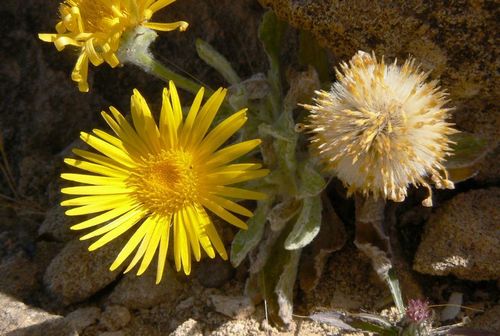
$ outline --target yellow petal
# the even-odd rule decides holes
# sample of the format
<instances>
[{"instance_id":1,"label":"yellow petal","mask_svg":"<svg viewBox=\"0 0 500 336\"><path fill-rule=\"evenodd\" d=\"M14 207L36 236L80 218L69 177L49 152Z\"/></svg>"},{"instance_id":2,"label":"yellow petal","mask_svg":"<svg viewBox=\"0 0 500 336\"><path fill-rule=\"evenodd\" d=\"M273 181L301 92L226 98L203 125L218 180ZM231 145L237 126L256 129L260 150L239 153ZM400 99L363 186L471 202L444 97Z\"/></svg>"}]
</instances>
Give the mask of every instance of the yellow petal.
<instances>
[{"instance_id":1,"label":"yellow petal","mask_svg":"<svg viewBox=\"0 0 500 336\"><path fill-rule=\"evenodd\" d=\"M198 226L198 223L192 221L188 215L186 209L182 209L180 212L180 216L181 222L184 226L186 230L189 240L191 244L193 255L195 256L195 260L198 261L201 259L201 252L200 245L197 233L195 227Z\"/></svg>"},{"instance_id":2,"label":"yellow petal","mask_svg":"<svg viewBox=\"0 0 500 336\"><path fill-rule=\"evenodd\" d=\"M146 251L147 248L150 240L153 234L154 228L154 222L151 217L149 217L143 222L145 232L144 236L142 238L141 243L135 255L130 264L129 264L124 272L125 273L129 272L137 263L143 256Z\"/></svg>"},{"instance_id":3,"label":"yellow petal","mask_svg":"<svg viewBox=\"0 0 500 336\"><path fill-rule=\"evenodd\" d=\"M108 232L91 245L89 247L89 251L92 251L103 246L108 243L112 240L118 237L129 229L137 223L144 215L143 211L136 210L136 211L132 210L132 215L125 221L111 231Z\"/></svg>"},{"instance_id":4,"label":"yellow petal","mask_svg":"<svg viewBox=\"0 0 500 336\"><path fill-rule=\"evenodd\" d=\"M117 217L126 212L130 210L134 207L133 203L130 203L123 206L115 208L100 215L93 217L78 224L74 225L69 228L72 230L80 230L85 229L101 224Z\"/></svg>"},{"instance_id":5,"label":"yellow petal","mask_svg":"<svg viewBox=\"0 0 500 336\"><path fill-rule=\"evenodd\" d=\"M224 245L218 234L216 229L212 222L210 222L208 226L207 224L206 231L207 233L216 250L222 258L222 259L227 260L228 256Z\"/></svg>"},{"instance_id":6,"label":"yellow petal","mask_svg":"<svg viewBox=\"0 0 500 336\"><path fill-rule=\"evenodd\" d=\"M81 139L89 145L112 159L128 167L133 168L136 166L135 164L127 153L105 141L84 132L81 132Z\"/></svg>"},{"instance_id":7,"label":"yellow petal","mask_svg":"<svg viewBox=\"0 0 500 336\"><path fill-rule=\"evenodd\" d=\"M64 158L64 162L69 165L83 170L98 174L103 175L110 177L126 178L129 174L125 172L121 169L113 168L106 166L92 163L80 160L68 158Z\"/></svg>"},{"instance_id":8,"label":"yellow petal","mask_svg":"<svg viewBox=\"0 0 500 336\"><path fill-rule=\"evenodd\" d=\"M138 271L136 275L142 275L150 264L155 254L158 249L161 237L161 233L164 229L167 222L161 218L154 215L152 220L154 223L153 234L149 242L145 253Z\"/></svg>"},{"instance_id":9,"label":"yellow petal","mask_svg":"<svg viewBox=\"0 0 500 336\"><path fill-rule=\"evenodd\" d=\"M248 217L252 217L253 213L244 207L234 202L221 197L219 197L215 195L211 195L207 197L207 198L216 204L217 204L226 209L235 213Z\"/></svg>"},{"instance_id":10,"label":"yellow petal","mask_svg":"<svg viewBox=\"0 0 500 336\"><path fill-rule=\"evenodd\" d=\"M211 167L217 167L225 164L232 161L241 156L247 153L259 145L260 145L261 141L260 139L253 139L255 140L250 140L226 147L215 152L206 163L206 166Z\"/></svg>"},{"instance_id":11,"label":"yellow petal","mask_svg":"<svg viewBox=\"0 0 500 336\"><path fill-rule=\"evenodd\" d=\"M113 186L77 186L75 187L67 187L61 189L61 193L71 195L105 195L126 194L130 194L133 190L128 188Z\"/></svg>"},{"instance_id":12,"label":"yellow petal","mask_svg":"<svg viewBox=\"0 0 500 336\"><path fill-rule=\"evenodd\" d=\"M125 166L107 157L100 154L87 151L75 148L73 149L73 153L81 157L97 164L105 166L110 168L114 170L120 171L124 173L128 176L130 170Z\"/></svg>"},{"instance_id":13,"label":"yellow petal","mask_svg":"<svg viewBox=\"0 0 500 336\"><path fill-rule=\"evenodd\" d=\"M204 209L200 206L196 206L194 207L188 207L187 212L188 218L191 223L196 223L194 226L200 244L206 253L210 258L215 258L215 253L207 233L206 230L207 225L210 225L210 219Z\"/></svg>"},{"instance_id":14,"label":"yellow petal","mask_svg":"<svg viewBox=\"0 0 500 336\"><path fill-rule=\"evenodd\" d=\"M79 238L82 240L86 240L95 237L100 236L122 225L126 225L132 221L137 217L139 213L136 209L133 209L128 212L115 219L109 223L85 235ZM143 217L140 215L139 219ZM136 221L137 222L138 218Z\"/></svg>"},{"instance_id":15,"label":"yellow petal","mask_svg":"<svg viewBox=\"0 0 500 336\"><path fill-rule=\"evenodd\" d=\"M206 198L201 200L202 205L227 222L239 228L247 230L247 224L237 217L230 213L221 206Z\"/></svg>"},{"instance_id":16,"label":"yellow petal","mask_svg":"<svg viewBox=\"0 0 500 336\"><path fill-rule=\"evenodd\" d=\"M158 265L156 279L156 284L159 284L163 276L165 265L167 259L167 255L169 242L171 218L169 218L166 222L164 229L161 233L161 237L159 250L158 261Z\"/></svg>"},{"instance_id":17,"label":"yellow petal","mask_svg":"<svg viewBox=\"0 0 500 336\"><path fill-rule=\"evenodd\" d=\"M246 114L246 110L242 110L234 114L222 122L209 133L205 138L200 145L200 158L211 154L225 142L244 125L247 120Z\"/></svg>"},{"instance_id":18,"label":"yellow petal","mask_svg":"<svg viewBox=\"0 0 500 336\"><path fill-rule=\"evenodd\" d=\"M164 23L146 22L142 23L142 26L155 30L162 31L172 31L178 29L181 31L185 31L188 27L189 25L187 22L183 21L179 21L175 22L169 23Z\"/></svg>"},{"instance_id":19,"label":"yellow petal","mask_svg":"<svg viewBox=\"0 0 500 336\"><path fill-rule=\"evenodd\" d=\"M212 192L215 194L222 196L233 198L243 199L258 200L263 200L267 198L267 195L264 193L247 190L239 188L230 187L224 186L214 186Z\"/></svg>"},{"instance_id":20,"label":"yellow petal","mask_svg":"<svg viewBox=\"0 0 500 336\"><path fill-rule=\"evenodd\" d=\"M188 114L183 126L180 136L181 137L180 142L183 147L186 146L187 142L190 138L193 125L200 108L202 100L204 96L204 89L202 86L198 92L191 106Z\"/></svg>"},{"instance_id":21,"label":"yellow petal","mask_svg":"<svg viewBox=\"0 0 500 336\"><path fill-rule=\"evenodd\" d=\"M263 177L269 174L269 170L265 169L258 169L260 170L242 171L227 171L217 172L206 175L205 179L207 184L220 185L228 185L259 178Z\"/></svg>"}]
</instances>

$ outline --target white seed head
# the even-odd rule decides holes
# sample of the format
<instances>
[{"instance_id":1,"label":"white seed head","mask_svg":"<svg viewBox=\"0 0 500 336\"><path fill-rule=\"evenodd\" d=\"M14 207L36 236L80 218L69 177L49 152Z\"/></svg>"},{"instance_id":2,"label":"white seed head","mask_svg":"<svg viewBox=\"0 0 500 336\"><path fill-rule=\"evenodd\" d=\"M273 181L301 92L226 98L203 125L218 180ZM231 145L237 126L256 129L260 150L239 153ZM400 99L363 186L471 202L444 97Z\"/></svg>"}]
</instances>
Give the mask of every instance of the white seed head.
<instances>
[{"instance_id":1,"label":"white seed head","mask_svg":"<svg viewBox=\"0 0 500 336\"><path fill-rule=\"evenodd\" d=\"M453 188L453 183L448 180L448 175L442 163L451 153L449 135L457 132L447 120L451 109L445 107L447 94L439 88L437 81L426 82L428 75L415 66L413 59L409 59L401 66L396 62L386 65L383 58L379 62L374 55L359 51L348 64L343 63L337 71L338 81L333 84L330 91L316 91L315 105L303 105L311 112L306 128L313 135L310 139L313 151L324 163L327 170L335 174L348 188L349 195L355 192L400 202L405 199L410 184L421 185L429 190L429 197L422 203L426 206L432 206L431 190L428 183L432 181L438 188Z\"/></svg>"}]
</instances>

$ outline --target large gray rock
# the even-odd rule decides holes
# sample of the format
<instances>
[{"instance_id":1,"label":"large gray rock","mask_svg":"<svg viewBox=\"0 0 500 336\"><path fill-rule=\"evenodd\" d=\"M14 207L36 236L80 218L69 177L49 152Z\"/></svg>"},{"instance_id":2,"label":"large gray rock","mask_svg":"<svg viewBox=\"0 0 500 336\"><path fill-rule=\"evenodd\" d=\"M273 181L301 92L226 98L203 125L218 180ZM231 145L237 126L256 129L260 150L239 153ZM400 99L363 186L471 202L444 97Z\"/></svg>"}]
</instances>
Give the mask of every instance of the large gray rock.
<instances>
[{"instance_id":1,"label":"large gray rock","mask_svg":"<svg viewBox=\"0 0 500 336\"><path fill-rule=\"evenodd\" d=\"M31 307L7 295L0 292L0 335L19 336L29 336L46 335L63 336L78 336L75 330L64 322L61 316L51 314L39 309Z\"/></svg>"},{"instance_id":2,"label":"large gray rock","mask_svg":"<svg viewBox=\"0 0 500 336\"><path fill-rule=\"evenodd\" d=\"M414 261L414 269L422 273L434 275L446 275L451 274L465 280L493 280L500 279L500 207L500 188L493 188L489 189L469 191L458 195L438 209L429 219Z\"/></svg>"},{"instance_id":3,"label":"large gray rock","mask_svg":"<svg viewBox=\"0 0 500 336\"><path fill-rule=\"evenodd\" d=\"M54 240L65 242L69 241L75 238L79 233L70 230L70 226L76 223L75 219L67 216L63 213L68 209L65 209L58 204L47 211L45 218L39 228L38 233L41 236L47 237Z\"/></svg>"},{"instance_id":4,"label":"large gray rock","mask_svg":"<svg viewBox=\"0 0 500 336\"><path fill-rule=\"evenodd\" d=\"M122 305L131 309L148 308L160 304L173 303L178 297L183 288L180 282L176 279L174 271L167 262L165 265L165 269L162 281L157 286L155 282L156 278L156 266L153 262L146 272L140 276L136 276L133 270L122 278L109 297L109 301L113 304L117 304Z\"/></svg>"},{"instance_id":5,"label":"large gray rock","mask_svg":"<svg viewBox=\"0 0 500 336\"><path fill-rule=\"evenodd\" d=\"M90 242L75 240L69 242L64 248L52 261L46 271L44 277L44 283L49 291L65 304L69 304L82 301L90 297L114 281L120 273L123 266L113 272L108 269L123 245L123 239L117 239L91 253L87 250Z\"/></svg>"}]
</instances>

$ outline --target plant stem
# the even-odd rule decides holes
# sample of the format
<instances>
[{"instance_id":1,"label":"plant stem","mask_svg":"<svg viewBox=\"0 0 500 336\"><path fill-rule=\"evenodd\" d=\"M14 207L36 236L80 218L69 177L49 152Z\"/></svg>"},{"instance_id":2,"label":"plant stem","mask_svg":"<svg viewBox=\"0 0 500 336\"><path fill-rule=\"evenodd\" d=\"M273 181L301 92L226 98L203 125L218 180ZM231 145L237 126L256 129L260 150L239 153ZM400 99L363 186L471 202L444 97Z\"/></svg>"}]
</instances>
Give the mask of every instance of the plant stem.
<instances>
[{"instance_id":1,"label":"plant stem","mask_svg":"<svg viewBox=\"0 0 500 336\"><path fill-rule=\"evenodd\" d=\"M167 82L171 80L175 82L176 86L181 88L194 94L196 94L202 86L187 78L179 74L174 72L161 63L156 60L153 56L145 52L141 52L136 55L135 59L135 63L142 68L148 69L152 74L161 79ZM207 97L213 94L213 90L209 88L205 88L205 96Z\"/></svg>"}]
</instances>

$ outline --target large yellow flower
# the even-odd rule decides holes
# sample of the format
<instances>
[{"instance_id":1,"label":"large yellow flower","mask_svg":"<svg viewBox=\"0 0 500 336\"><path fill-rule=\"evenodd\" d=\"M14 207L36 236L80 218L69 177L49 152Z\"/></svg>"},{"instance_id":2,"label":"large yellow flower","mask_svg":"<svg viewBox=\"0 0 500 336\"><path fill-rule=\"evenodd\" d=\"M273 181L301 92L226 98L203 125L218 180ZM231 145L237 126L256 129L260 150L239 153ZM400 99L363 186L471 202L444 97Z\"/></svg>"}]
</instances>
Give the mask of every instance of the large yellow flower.
<instances>
[{"instance_id":1,"label":"large yellow flower","mask_svg":"<svg viewBox=\"0 0 500 336\"><path fill-rule=\"evenodd\" d=\"M87 78L89 60L95 67L106 61L112 68L121 63L116 54L120 44L123 33L136 27L141 26L161 31L171 31L177 29L183 31L189 26L187 22L181 21L170 23L160 23L148 22L154 13L174 2L174 0L66 0L60 6L61 21L55 26L57 34L39 34L39 38L46 42L52 42L59 52L67 46L73 46L80 49L80 54L70 77L78 84L79 90L87 93L89 89Z\"/></svg>"},{"instance_id":2,"label":"large yellow flower","mask_svg":"<svg viewBox=\"0 0 500 336\"><path fill-rule=\"evenodd\" d=\"M198 262L201 256L201 247L209 257L214 258L216 250L222 258L227 259L225 247L207 213L206 209L233 225L246 230L247 224L234 214L250 217L253 213L230 199L261 199L265 196L261 193L231 186L230 185L264 176L269 172L256 163L229 163L260 145L260 139L250 140L219 149L247 121L246 110L238 111L207 132L226 94L226 89L218 89L200 109L204 92L203 87L197 94L185 120L183 120L181 104L174 84L170 81L169 90L164 89L162 107L158 126L144 99L136 89L131 99L132 125L114 107L110 107L111 114L101 112L104 118L113 131L114 135L98 130L93 130L94 135L81 132L81 139L100 153L77 149L73 152L82 159L65 159L65 163L85 171L84 173L63 173L62 178L82 185L63 188L62 193L72 196L60 205L74 207L65 213L70 216L89 215L95 216L71 227L75 230L99 227L81 238L85 239L102 236L88 248L93 251L133 228L134 232L111 266L113 271L137 250L125 272L129 271L142 259L137 274L143 274L158 250L157 283L161 280L166 260L170 236L173 240L174 258L177 271L183 269L187 275L191 270L191 252Z\"/></svg>"}]
</instances>

